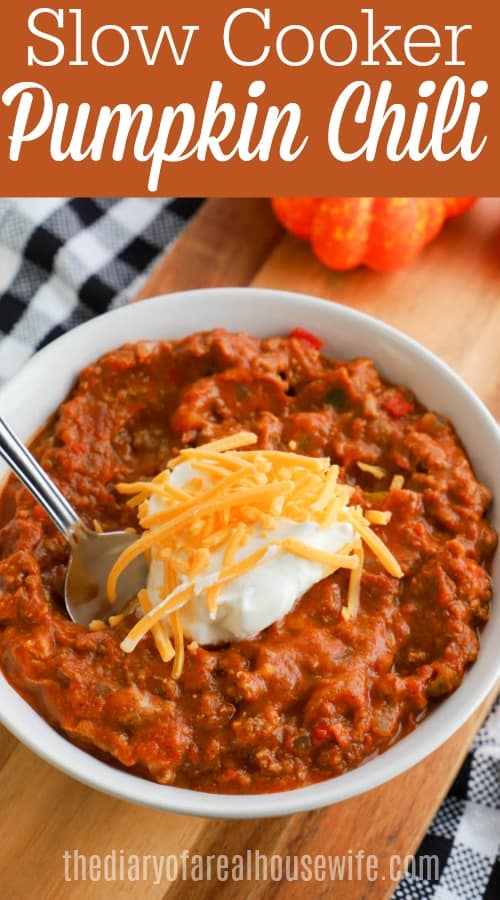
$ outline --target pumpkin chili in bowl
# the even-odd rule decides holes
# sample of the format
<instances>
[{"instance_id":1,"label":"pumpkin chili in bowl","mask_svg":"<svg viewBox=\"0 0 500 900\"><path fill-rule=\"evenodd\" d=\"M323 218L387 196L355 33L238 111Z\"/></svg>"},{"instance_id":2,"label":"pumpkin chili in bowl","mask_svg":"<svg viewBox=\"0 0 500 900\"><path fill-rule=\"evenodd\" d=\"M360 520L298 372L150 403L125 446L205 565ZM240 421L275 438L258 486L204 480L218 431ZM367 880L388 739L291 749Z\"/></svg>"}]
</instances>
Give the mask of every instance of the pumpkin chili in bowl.
<instances>
[{"instance_id":1,"label":"pumpkin chili in bowl","mask_svg":"<svg viewBox=\"0 0 500 900\"><path fill-rule=\"evenodd\" d=\"M369 359L335 360L322 354L319 339L298 327L286 338L259 339L218 329L176 341L137 342L111 352L83 370L70 394L32 444L32 450L87 523L108 530L135 528L151 559L148 589L124 614L87 630L68 620L61 600L68 549L40 508L12 477L0 497L0 663L11 684L52 726L95 756L158 782L214 792L247 793L287 790L344 773L384 750L415 727L433 705L455 689L478 654L480 628L487 619L491 593L490 569L497 538L487 519L490 491L478 482L451 423L423 407L408 389L385 382ZM238 578L248 578L240 594L216 577L237 561L245 543L256 566ZM249 445L225 449L224 439L242 432L253 436ZM146 627L155 605L170 601L169 614ZM217 492L225 498L216 510L203 508ZM177 502L185 524L171 528ZM191 597L182 605L179 597L190 578ZM189 450L222 441L197 456ZM220 553L219 569L203 576ZM332 512L326 536L327 495Z\"/></svg>"}]
</instances>

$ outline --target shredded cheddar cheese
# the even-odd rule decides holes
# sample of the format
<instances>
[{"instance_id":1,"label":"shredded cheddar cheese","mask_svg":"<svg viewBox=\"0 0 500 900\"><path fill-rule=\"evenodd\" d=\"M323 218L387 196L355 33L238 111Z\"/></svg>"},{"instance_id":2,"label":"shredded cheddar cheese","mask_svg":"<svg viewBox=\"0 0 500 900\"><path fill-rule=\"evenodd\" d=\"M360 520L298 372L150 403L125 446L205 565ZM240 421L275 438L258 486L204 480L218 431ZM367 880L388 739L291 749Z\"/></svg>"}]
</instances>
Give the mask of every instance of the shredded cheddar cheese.
<instances>
[{"instance_id":1,"label":"shredded cheddar cheese","mask_svg":"<svg viewBox=\"0 0 500 900\"><path fill-rule=\"evenodd\" d=\"M380 479L385 478L387 473L385 469L381 467L376 465L372 465L361 461L358 461L357 465L359 469L363 471L373 475L375 478Z\"/></svg>"},{"instance_id":2,"label":"shredded cheddar cheese","mask_svg":"<svg viewBox=\"0 0 500 900\"><path fill-rule=\"evenodd\" d=\"M369 509L365 511L365 516L368 521L372 524L381 525L387 525L391 520L393 514L389 511L385 511Z\"/></svg>"},{"instance_id":3,"label":"shredded cheddar cheese","mask_svg":"<svg viewBox=\"0 0 500 900\"><path fill-rule=\"evenodd\" d=\"M182 626L178 610L169 615L168 620L174 636L175 646L175 659L172 674L175 679L178 679L182 672L184 660L184 638Z\"/></svg>"},{"instance_id":4,"label":"shredded cheddar cheese","mask_svg":"<svg viewBox=\"0 0 500 900\"><path fill-rule=\"evenodd\" d=\"M140 617L120 644L124 652L131 652L150 630L163 661L173 660L172 676L177 679L183 670L184 638L181 611L190 602L205 603L210 618L216 619L220 594L223 586L249 572L270 554L285 552L322 565L325 577L342 568L350 573L346 604L342 612L344 619L353 619L358 613L365 544L393 577L402 578L402 570L389 549L370 526L388 524L391 513L349 505L355 488L338 482L339 468L326 458L318 458L285 451L247 449L258 441L252 432L241 432L199 447L183 449L168 465L167 469L150 481L118 485L118 490L131 498L126 502L137 507L143 533L121 555L110 572L108 583L109 599L113 603L118 578L133 559L144 552L163 565L163 586L159 588L155 606L147 590L140 591L136 612ZM317 549L291 537L273 540L273 531L282 519L300 523L313 522L323 529L344 521L351 525L356 537L338 552ZM180 488L170 483L170 473L183 462L188 462L195 475ZM264 546L242 558L237 556L257 527L264 536ZM219 548L223 554L220 571L208 573L211 555ZM387 474L383 469L359 462L359 468L381 478ZM123 620L115 615L113 624Z\"/></svg>"},{"instance_id":5,"label":"shredded cheddar cheese","mask_svg":"<svg viewBox=\"0 0 500 900\"><path fill-rule=\"evenodd\" d=\"M291 538L287 538L281 542L280 546L286 551L289 551L302 558L321 563L330 569L330 575L337 569L343 567L343 568L354 569L358 567L358 560L354 557L349 555L336 553L329 553L325 551L311 547L298 540Z\"/></svg>"},{"instance_id":6,"label":"shredded cheddar cheese","mask_svg":"<svg viewBox=\"0 0 500 900\"><path fill-rule=\"evenodd\" d=\"M177 653L174 649L162 623L159 622L152 626L152 632L156 646L161 657L164 662L170 661ZM154 607L147 591L143 590L139 592L138 599L144 612L148 612Z\"/></svg>"},{"instance_id":7,"label":"shredded cheddar cheese","mask_svg":"<svg viewBox=\"0 0 500 900\"><path fill-rule=\"evenodd\" d=\"M360 510L348 508L342 511L340 515L350 522L373 553L392 576L399 579L404 575L399 564L391 552L378 535L373 532Z\"/></svg>"},{"instance_id":8,"label":"shredded cheddar cheese","mask_svg":"<svg viewBox=\"0 0 500 900\"><path fill-rule=\"evenodd\" d=\"M345 621L355 618L359 610L360 602L360 593L362 570L364 559L364 553L361 540L356 542L354 551L358 564L352 571L349 582L347 600L347 605L342 608L342 616Z\"/></svg>"}]
</instances>

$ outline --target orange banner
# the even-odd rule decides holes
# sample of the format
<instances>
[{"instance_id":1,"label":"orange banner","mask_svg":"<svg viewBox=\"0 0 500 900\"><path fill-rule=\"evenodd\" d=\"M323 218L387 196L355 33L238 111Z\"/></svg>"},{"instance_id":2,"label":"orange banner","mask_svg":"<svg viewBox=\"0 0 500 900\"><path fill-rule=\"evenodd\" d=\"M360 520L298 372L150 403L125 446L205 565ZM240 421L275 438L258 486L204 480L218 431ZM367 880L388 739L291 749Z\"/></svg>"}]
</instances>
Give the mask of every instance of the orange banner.
<instances>
[{"instance_id":1,"label":"orange banner","mask_svg":"<svg viewBox=\"0 0 500 900\"><path fill-rule=\"evenodd\" d=\"M129 0L45 6L19 0L5 12L1 42L0 125L0 192L4 195L78 194L219 196L298 195L374 195L500 195L498 168L500 153L498 40L490 2L423 1L417 5L390 1L336 4L315 0L305 5L289 0L244 6L234 2L133 3Z\"/></svg>"}]
</instances>

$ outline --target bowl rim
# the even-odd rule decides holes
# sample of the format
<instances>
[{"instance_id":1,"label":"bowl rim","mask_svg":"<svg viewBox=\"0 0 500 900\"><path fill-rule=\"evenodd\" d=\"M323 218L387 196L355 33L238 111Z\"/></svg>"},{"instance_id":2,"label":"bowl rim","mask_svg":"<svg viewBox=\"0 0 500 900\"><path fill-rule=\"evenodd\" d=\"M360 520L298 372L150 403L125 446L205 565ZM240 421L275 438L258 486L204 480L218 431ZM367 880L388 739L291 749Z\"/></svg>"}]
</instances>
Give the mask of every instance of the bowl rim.
<instances>
[{"instance_id":1,"label":"bowl rim","mask_svg":"<svg viewBox=\"0 0 500 900\"><path fill-rule=\"evenodd\" d=\"M301 812L339 802L381 785L415 765L445 742L475 711L493 687L500 674L500 658L496 667L492 665L486 678L474 686L469 703L461 703L460 687L432 712L418 728L373 760L369 760L351 772L310 785L276 793L244 794L218 794L157 784L103 762L77 747L46 723L8 683L0 672L0 692L6 692L12 702L0 703L0 721L27 747L56 768L87 785L115 797L142 805L194 816L225 818L260 818ZM154 308L159 314L163 303L197 304L198 300L223 299L228 303L252 300L256 305L285 302L308 306L311 311L328 309L330 314L347 324L357 322L372 330L374 337L388 338L432 369L462 395L481 422L494 449L500 454L500 429L487 407L457 373L434 353L403 332L368 314L336 302L298 292L254 287L205 288L168 293L112 310L76 327L36 353L13 378L0 388L0 403L15 391L18 382L29 380L44 367L56 350L61 352L76 341L81 342L105 327L111 318L133 321L140 312L147 314ZM26 705L51 733L52 737L44 744L39 735L20 725L14 715L17 701ZM439 716L441 728L426 729L425 740L407 743L401 752L401 747L412 735L421 734L427 723ZM377 762L377 776L373 767L371 762ZM448 715L439 715L446 706ZM108 350L117 345L110 341ZM106 351L96 351L96 358Z\"/></svg>"}]
</instances>

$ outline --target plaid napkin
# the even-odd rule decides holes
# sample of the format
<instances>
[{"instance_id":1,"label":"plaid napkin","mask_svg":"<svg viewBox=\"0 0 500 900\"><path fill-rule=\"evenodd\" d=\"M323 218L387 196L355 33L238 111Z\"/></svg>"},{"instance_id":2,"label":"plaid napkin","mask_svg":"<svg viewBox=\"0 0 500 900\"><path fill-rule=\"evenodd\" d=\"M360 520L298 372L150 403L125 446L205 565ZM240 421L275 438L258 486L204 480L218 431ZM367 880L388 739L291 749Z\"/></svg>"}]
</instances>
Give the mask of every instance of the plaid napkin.
<instances>
[{"instance_id":1,"label":"plaid napkin","mask_svg":"<svg viewBox=\"0 0 500 900\"><path fill-rule=\"evenodd\" d=\"M98 314L125 304L136 293L160 255L176 238L186 221L199 205L202 200L141 198L110 199L84 198L30 198L0 200L0 383L15 373L34 351L71 328Z\"/></svg>"},{"instance_id":2,"label":"plaid napkin","mask_svg":"<svg viewBox=\"0 0 500 900\"><path fill-rule=\"evenodd\" d=\"M94 316L124 304L136 293L161 254L175 239L202 200L141 198L111 199L81 198L68 199L33 199L0 200L0 381L10 378L33 352L64 332ZM419 900L424 897L439 900L497 900L500 896L500 703L497 704L476 739L452 788L437 814L416 856L415 871L419 871L418 860L431 855L439 858L439 876L434 882L410 874L399 883L393 900Z\"/></svg>"},{"instance_id":3,"label":"plaid napkin","mask_svg":"<svg viewBox=\"0 0 500 900\"><path fill-rule=\"evenodd\" d=\"M476 738L449 793L435 816L410 868L412 873L427 872L425 857L434 856L438 859L439 878L433 881L408 874L399 884L393 896L393 900L419 900L427 897L437 900L499 900L500 896L500 699L496 704Z\"/></svg>"}]
</instances>

